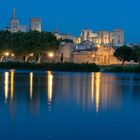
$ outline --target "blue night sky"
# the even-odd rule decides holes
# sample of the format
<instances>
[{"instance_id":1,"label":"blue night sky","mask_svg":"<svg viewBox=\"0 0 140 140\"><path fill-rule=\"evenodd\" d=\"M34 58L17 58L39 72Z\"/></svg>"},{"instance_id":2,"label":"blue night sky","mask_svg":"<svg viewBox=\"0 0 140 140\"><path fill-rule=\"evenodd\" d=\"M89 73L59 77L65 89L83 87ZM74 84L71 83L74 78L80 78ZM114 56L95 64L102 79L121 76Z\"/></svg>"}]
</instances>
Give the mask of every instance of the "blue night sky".
<instances>
[{"instance_id":1,"label":"blue night sky","mask_svg":"<svg viewBox=\"0 0 140 140\"><path fill-rule=\"evenodd\" d=\"M29 21L30 17L40 17L42 18L42 22L43 30L52 31L56 29L60 32L73 34L73 35L77 36L79 35L81 30L89 28L95 31L100 30L111 30L115 28L123 28L125 31L125 38L126 42L140 42L140 0L73 0L69 1L63 0L0 0L0 27L1 29L7 26L12 14L12 9L15 7L17 11L17 16L20 21L21 24L25 24L29 25Z\"/></svg>"}]
</instances>

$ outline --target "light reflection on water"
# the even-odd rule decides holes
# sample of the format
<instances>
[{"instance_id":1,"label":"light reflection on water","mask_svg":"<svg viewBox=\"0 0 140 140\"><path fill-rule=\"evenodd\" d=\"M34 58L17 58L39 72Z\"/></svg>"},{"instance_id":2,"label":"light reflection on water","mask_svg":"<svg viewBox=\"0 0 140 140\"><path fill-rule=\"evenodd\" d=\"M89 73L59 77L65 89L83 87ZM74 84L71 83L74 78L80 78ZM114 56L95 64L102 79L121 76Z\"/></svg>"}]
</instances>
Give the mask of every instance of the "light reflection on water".
<instances>
[{"instance_id":1,"label":"light reflection on water","mask_svg":"<svg viewBox=\"0 0 140 140\"><path fill-rule=\"evenodd\" d=\"M36 107L39 109L40 100L42 100L43 96L47 96L47 98L46 102L49 106L49 110L51 111L52 101L54 105L56 98L61 99L65 101L71 102L78 105L78 106L84 110L95 110L96 112L97 113L101 111L106 111L107 108L117 107L121 106L121 102L122 98L119 92L120 88L124 88L119 86L119 81L120 77L118 78L114 76L116 75L107 75L99 73L83 74L83 76L76 74L75 75L68 73L63 73L62 75L58 75L61 73L54 73L50 71L47 71L49 72L43 74L39 74L31 72L25 74L21 74L21 78L19 73L15 73L15 71L4 72L4 88L5 102L9 101L13 102L14 101L16 105L16 100L14 100L14 98L16 99L16 96L20 96L18 92L22 92L22 87L26 92L26 96L28 96L26 103L27 102L33 100L31 103L36 104L34 103L39 104ZM133 80L131 76L130 79L129 83L127 83L128 81L123 82L128 85L129 84L130 91L133 92L132 90L133 86ZM23 85L19 88L18 86L19 82L23 82L19 84ZM58 92L58 94L57 95L53 92ZM42 93L46 92L47 94L45 95ZM15 92L15 87L16 89L17 92ZM53 98L54 94L56 96ZM111 106L109 106L110 104L111 102ZM29 76L29 81L28 79ZM116 91L118 92L113 92Z\"/></svg>"},{"instance_id":2,"label":"light reflection on water","mask_svg":"<svg viewBox=\"0 0 140 140\"><path fill-rule=\"evenodd\" d=\"M4 80L5 88L5 100L6 102L8 98L9 86L9 72L5 72L5 82Z\"/></svg>"},{"instance_id":3,"label":"light reflection on water","mask_svg":"<svg viewBox=\"0 0 140 140\"><path fill-rule=\"evenodd\" d=\"M46 121L49 126L48 117L50 117L49 120L56 123L61 122L63 126L66 122L65 123L66 115L70 117L66 118L75 125L83 115L87 117L92 125L87 126L88 122L87 120L83 120L82 123L88 129L94 129L97 127L101 126L103 130L106 129L106 126L101 125L106 123L112 125L112 118L117 116L120 113L124 115L123 111L127 114L127 119L132 117L129 113L133 114L136 113L138 118L140 115L140 111L134 112L139 105L140 108L140 75L130 74L126 75L118 74L92 73L70 73L52 72L50 71L42 73L34 72L27 72L23 73L12 70L11 71L1 72L0 75L0 110L3 110L3 118L0 113L0 122L5 122L5 116L9 120L13 120L12 123L17 122L18 118L23 118L24 122L30 122L30 116L38 116L39 118L34 125L39 122L43 120L45 124ZM120 123L125 122L125 118L118 116L118 119L120 119ZM104 116L104 119L97 120L96 118L97 114L99 116ZM61 130L65 131L65 127L61 127ZM10 128L11 128L10 124L5 124ZM48 130L47 125L43 127ZM111 129L112 133L116 130ZM89 119L89 113L92 116ZM121 131L121 125L118 129ZM113 115L114 112L118 114ZM53 120L55 116L57 119ZM57 125L51 124L55 127ZM74 118L70 116L72 116L76 116ZM18 129L19 123L16 129ZM0 131L2 128L0 125ZM96 127L96 122L98 124ZM85 132L88 134L90 132ZM106 121L103 120L106 118ZM129 110L128 112L125 110ZM102 139L102 137L98 139ZM80 124L79 127L80 130Z\"/></svg>"},{"instance_id":4,"label":"light reflection on water","mask_svg":"<svg viewBox=\"0 0 140 140\"><path fill-rule=\"evenodd\" d=\"M30 72L30 98L32 101L33 88L33 72Z\"/></svg>"}]
</instances>

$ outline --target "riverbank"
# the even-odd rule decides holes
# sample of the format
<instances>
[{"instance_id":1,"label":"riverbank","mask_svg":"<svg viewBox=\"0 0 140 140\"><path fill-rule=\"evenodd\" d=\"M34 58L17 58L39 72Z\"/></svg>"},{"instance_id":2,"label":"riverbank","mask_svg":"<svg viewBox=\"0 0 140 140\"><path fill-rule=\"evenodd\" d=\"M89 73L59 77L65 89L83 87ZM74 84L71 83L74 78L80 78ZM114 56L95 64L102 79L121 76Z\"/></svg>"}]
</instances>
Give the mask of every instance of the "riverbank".
<instances>
[{"instance_id":1,"label":"riverbank","mask_svg":"<svg viewBox=\"0 0 140 140\"><path fill-rule=\"evenodd\" d=\"M109 72L122 73L140 73L140 65L131 65L117 66L113 65L111 66L102 66L100 67L101 71L105 72Z\"/></svg>"},{"instance_id":2,"label":"riverbank","mask_svg":"<svg viewBox=\"0 0 140 140\"><path fill-rule=\"evenodd\" d=\"M99 72L100 70L99 66L97 66L97 65L93 63L94 64L80 63L82 64L70 63L45 63L37 64L31 63L27 63L11 62L8 62L4 63L0 63L0 69L9 69L22 70L20 69L27 70L35 70L50 71L62 71L77 72Z\"/></svg>"}]
</instances>

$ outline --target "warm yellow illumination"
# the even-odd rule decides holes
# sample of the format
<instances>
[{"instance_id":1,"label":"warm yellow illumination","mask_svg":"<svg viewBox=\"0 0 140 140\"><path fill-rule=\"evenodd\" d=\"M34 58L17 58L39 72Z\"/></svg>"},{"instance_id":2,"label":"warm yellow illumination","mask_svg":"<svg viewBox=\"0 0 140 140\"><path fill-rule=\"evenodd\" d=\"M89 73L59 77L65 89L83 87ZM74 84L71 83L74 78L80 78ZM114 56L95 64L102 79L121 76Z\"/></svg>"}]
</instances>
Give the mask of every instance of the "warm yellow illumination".
<instances>
[{"instance_id":1,"label":"warm yellow illumination","mask_svg":"<svg viewBox=\"0 0 140 140\"><path fill-rule=\"evenodd\" d=\"M11 56L14 57L15 56L12 52Z\"/></svg>"},{"instance_id":2,"label":"warm yellow illumination","mask_svg":"<svg viewBox=\"0 0 140 140\"><path fill-rule=\"evenodd\" d=\"M92 73L91 76L91 97L93 103L94 101L94 73Z\"/></svg>"},{"instance_id":3,"label":"warm yellow illumination","mask_svg":"<svg viewBox=\"0 0 140 140\"><path fill-rule=\"evenodd\" d=\"M96 112L100 111L99 110L100 98L100 79L101 73L96 73Z\"/></svg>"},{"instance_id":4,"label":"warm yellow illumination","mask_svg":"<svg viewBox=\"0 0 140 140\"><path fill-rule=\"evenodd\" d=\"M31 57L35 55L33 54L32 52L30 55Z\"/></svg>"},{"instance_id":5,"label":"warm yellow illumination","mask_svg":"<svg viewBox=\"0 0 140 140\"><path fill-rule=\"evenodd\" d=\"M9 56L9 52L5 52L4 54L5 56Z\"/></svg>"},{"instance_id":6,"label":"warm yellow illumination","mask_svg":"<svg viewBox=\"0 0 140 140\"><path fill-rule=\"evenodd\" d=\"M10 73L10 90L11 96L11 100L13 100L14 90L14 73L13 69Z\"/></svg>"},{"instance_id":7,"label":"warm yellow illumination","mask_svg":"<svg viewBox=\"0 0 140 140\"><path fill-rule=\"evenodd\" d=\"M97 48L101 47L99 46L101 45L97 44Z\"/></svg>"},{"instance_id":8,"label":"warm yellow illumination","mask_svg":"<svg viewBox=\"0 0 140 140\"><path fill-rule=\"evenodd\" d=\"M48 101L51 102L52 100L52 94L53 80L53 76L51 72L49 70L48 73Z\"/></svg>"},{"instance_id":9,"label":"warm yellow illumination","mask_svg":"<svg viewBox=\"0 0 140 140\"><path fill-rule=\"evenodd\" d=\"M30 72L30 99L32 99L33 91L33 72Z\"/></svg>"},{"instance_id":10,"label":"warm yellow illumination","mask_svg":"<svg viewBox=\"0 0 140 140\"><path fill-rule=\"evenodd\" d=\"M54 57L54 53L50 52L49 51L48 55L50 58Z\"/></svg>"},{"instance_id":11,"label":"warm yellow illumination","mask_svg":"<svg viewBox=\"0 0 140 140\"><path fill-rule=\"evenodd\" d=\"M93 54L94 55L90 56L94 58L96 56Z\"/></svg>"},{"instance_id":12,"label":"warm yellow illumination","mask_svg":"<svg viewBox=\"0 0 140 140\"><path fill-rule=\"evenodd\" d=\"M5 94L5 100L9 99L8 98L9 85L9 72L5 72L5 81L4 82L5 86L4 84Z\"/></svg>"}]
</instances>

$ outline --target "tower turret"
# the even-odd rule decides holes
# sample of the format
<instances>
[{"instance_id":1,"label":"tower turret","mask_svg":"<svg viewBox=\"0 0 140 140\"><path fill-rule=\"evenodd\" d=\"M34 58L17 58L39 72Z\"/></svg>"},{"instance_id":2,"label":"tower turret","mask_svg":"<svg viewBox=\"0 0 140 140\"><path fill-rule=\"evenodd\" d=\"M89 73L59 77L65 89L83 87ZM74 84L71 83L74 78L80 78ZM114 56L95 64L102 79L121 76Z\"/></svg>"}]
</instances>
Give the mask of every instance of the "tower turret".
<instances>
[{"instance_id":1,"label":"tower turret","mask_svg":"<svg viewBox=\"0 0 140 140\"><path fill-rule=\"evenodd\" d=\"M16 10L17 9L13 8L13 17L11 18L16 19Z\"/></svg>"}]
</instances>

